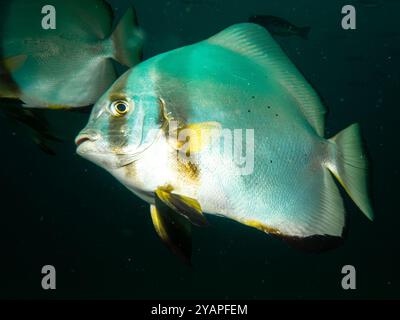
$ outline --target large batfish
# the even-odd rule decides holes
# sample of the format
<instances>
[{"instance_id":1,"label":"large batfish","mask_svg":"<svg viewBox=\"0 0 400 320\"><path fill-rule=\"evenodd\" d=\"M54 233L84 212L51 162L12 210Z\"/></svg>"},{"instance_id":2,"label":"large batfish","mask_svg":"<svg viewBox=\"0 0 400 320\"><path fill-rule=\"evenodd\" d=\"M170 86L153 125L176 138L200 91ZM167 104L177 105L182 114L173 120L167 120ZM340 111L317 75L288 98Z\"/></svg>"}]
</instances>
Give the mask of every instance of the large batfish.
<instances>
[{"instance_id":1,"label":"large batfish","mask_svg":"<svg viewBox=\"0 0 400 320\"><path fill-rule=\"evenodd\" d=\"M76 139L77 153L107 170L130 190L150 204L153 222L158 235L177 253L188 259L191 252L191 224L203 226L208 224L204 213L226 217L297 244L319 250L342 238L345 222L345 210L335 179L340 183L365 215L372 220L373 212L367 194L367 161L362 150L358 124L353 124L330 139L324 137L324 121L325 109L316 93L265 29L255 24L235 24L207 40L158 55L135 66L118 79L96 104L87 125Z\"/></svg>"}]
</instances>

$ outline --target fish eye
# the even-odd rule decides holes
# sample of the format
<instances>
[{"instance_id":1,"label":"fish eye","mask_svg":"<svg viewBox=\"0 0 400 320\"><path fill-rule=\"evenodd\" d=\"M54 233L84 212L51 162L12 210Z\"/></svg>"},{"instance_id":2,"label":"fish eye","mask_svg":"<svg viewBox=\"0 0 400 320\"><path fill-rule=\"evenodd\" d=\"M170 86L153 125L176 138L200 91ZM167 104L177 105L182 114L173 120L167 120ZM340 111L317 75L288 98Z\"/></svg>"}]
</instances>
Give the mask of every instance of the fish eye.
<instances>
[{"instance_id":1,"label":"fish eye","mask_svg":"<svg viewBox=\"0 0 400 320\"><path fill-rule=\"evenodd\" d=\"M120 100L118 100L111 103L110 110L113 115L119 117L123 116L128 113L130 106L128 101Z\"/></svg>"}]
</instances>

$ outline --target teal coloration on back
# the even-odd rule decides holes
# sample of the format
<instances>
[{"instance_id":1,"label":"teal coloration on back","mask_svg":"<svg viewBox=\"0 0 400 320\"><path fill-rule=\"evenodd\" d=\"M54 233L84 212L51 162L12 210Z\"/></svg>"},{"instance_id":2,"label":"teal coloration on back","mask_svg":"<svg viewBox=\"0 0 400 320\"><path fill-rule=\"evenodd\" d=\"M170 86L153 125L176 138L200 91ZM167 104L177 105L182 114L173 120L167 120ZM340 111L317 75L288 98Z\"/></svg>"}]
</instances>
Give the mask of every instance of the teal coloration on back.
<instances>
[{"instance_id":1,"label":"teal coloration on back","mask_svg":"<svg viewBox=\"0 0 400 320\"><path fill-rule=\"evenodd\" d=\"M352 126L330 139L324 139L324 108L317 94L265 29L253 24L239 24L228 28L207 40L153 57L130 70L117 80L97 103L87 126L77 138L78 153L108 170L132 191L154 205L154 192L160 187L167 187L170 192L196 199L203 212L226 217L286 239L297 240L315 237L341 237L345 226L343 202L333 176L337 178L355 202L371 220L373 213L367 195L367 162L361 147L360 136L356 126ZM216 128L220 132L232 132L236 129L252 130L255 139L247 142L254 147L254 166L251 171L244 174L240 165L232 160L229 154L224 154L213 148L204 148L203 144L196 144L192 150L196 150L188 163L176 156L180 146L171 142L170 128L175 121L177 125L177 132L186 128ZM129 105L129 112L116 118L111 109L116 99L124 101ZM221 138L215 144L220 147L225 145ZM154 130L162 132L155 136Z\"/></svg>"},{"instance_id":2,"label":"teal coloration on back","mask_svg":"<svg viewBox=\"0 0 400 320\"><path fill-rule=\"evenodd\" d=\"M82 107L94 103L116 78L112 59L116 60L125 65L131 67L139 61L142 41L142 36L136 26L136 19L133 9L129 9L123 17L114 31L112 30L113 16L111 7L104 0L76 0L68 1L56 0L49 2L44 0L32 1L13 0L1 5L1 13L2 25L0 37L1 56L3 60L15 57L25 57L24 63L17 68L4 68L10 77L2 77L0 89L0 97L11 97L4 89L11 81L16 88L14 97L20 99L29 107L57 108L66 107ZM42 8L50 3L55 8L56 29L42 29L42 20L48 12L42 13Z\"/></svg>"}]
</instances>

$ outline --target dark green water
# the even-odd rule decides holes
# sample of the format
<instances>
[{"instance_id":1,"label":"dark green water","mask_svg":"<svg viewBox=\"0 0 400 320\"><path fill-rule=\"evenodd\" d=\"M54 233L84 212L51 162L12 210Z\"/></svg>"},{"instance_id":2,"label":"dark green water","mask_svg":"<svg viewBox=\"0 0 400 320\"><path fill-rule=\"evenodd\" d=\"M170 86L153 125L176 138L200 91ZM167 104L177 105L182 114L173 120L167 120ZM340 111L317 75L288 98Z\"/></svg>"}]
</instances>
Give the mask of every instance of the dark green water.
<instances>
[{"instance_id":1,"label":"dark green water","mask_svg":"<svg viewBox=\"0 0 400 320\"><path fill-rule=\"evenodd\" d=\"M76 155L73 139L87 121L86 114L52 111L45 113L65 142L56 146L57 157L47 156L28 140L23 128L0 117L1 158L0 163L0 249L0 298L248 298L252 299L301 298L400 298L400 247L398 233L400 227L399 194L399 165L400 67L400 1L375 1L379 5L373 7L354 1L275 0L219 1L215 0L110 1L120 16L129 5L135 5L140 23L148 35L144 54L146 58L161 52L204 39L233 23L245 21L252 14L268 14L282 17L298 25L312 27L308 40L293 37L276 39L322 96L329 110L327 121L327 136L331 136L354 122L360 122L372 165L371 186L376 218L371 224L346 196L349 232L345 244L334 251L316 255L299 252L278 240L228 220L210 217L211 228L194 230L193 268L189 268L167 250L154 232L147 204L138 199L105 171ZM357 30L345 31L340 28L341 9L344 4L355 4L357 11ZM57 271L57 290L45 291L41 288L41 267L47 264L54 265ZM341 288L341 267L350 264L357 269L357 289L346 291Z\"/></svg>"}]
</instances>

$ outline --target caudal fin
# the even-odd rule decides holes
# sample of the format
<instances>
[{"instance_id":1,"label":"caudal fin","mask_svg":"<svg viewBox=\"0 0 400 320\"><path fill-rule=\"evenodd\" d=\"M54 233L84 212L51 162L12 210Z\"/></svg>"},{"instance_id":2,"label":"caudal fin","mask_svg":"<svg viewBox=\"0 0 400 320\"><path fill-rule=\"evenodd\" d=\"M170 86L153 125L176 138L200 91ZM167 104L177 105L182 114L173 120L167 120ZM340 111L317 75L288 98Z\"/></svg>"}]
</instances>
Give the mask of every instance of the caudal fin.
<instances>
[{"instance_id":1,"label":"caudal fin","mask_svg":"<svg viewBox=\"0 0 400 320\"><path fill-rule=\"evenodd\" d=\"M368 168L368 164L365 153L363 151L359 127L359 124L353 124L329 140L334 143L334 161L328 165L328 169L333 173L352 199L365 215L371 220L373 220L374 214L368 195L367 178Z\"/></svg>"},{"instance_id":2,"label":"caudal fin","mask_svg":"<svg viewBox=\"0 0 400 320\"><path fill-rule=\"evenodd\" d=\"M311 29L311 27L303 27L298 29L298 35L302 38L306 40L308 39L308 36Z\"/></svg>"},{"instance_id":3,"label":"caudal fin","mask_svg":"<svg viewBox=\"0 0 400 320\"><path fill-rule=\"evenodd\" d=\"M138 63L140 61L142 52L143 35L141 31L138 27L135 12L133 8L130 8L125 14L122 18L111 36L111 39L113 43L113 57L120 63L126 66L131 67Z\"/></svg>"}]
</instances>

